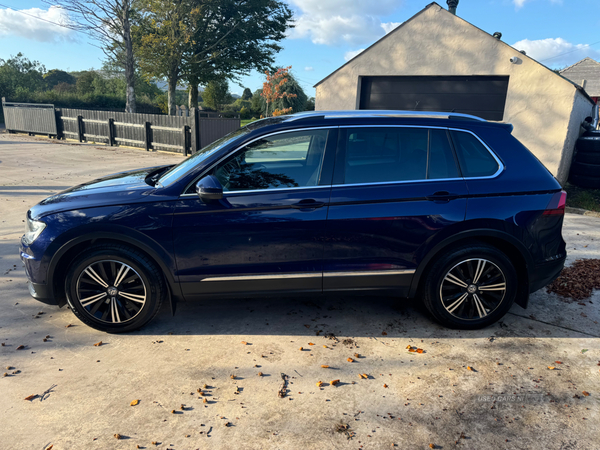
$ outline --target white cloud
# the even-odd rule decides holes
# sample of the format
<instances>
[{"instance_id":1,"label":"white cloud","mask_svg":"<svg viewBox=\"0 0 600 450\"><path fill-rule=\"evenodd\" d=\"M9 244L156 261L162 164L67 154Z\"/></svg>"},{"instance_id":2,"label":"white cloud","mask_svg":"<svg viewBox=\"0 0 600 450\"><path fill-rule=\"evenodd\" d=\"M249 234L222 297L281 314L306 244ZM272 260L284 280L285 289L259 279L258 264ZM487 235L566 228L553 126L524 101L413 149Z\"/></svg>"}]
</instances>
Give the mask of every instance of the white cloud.
<instances>
[{"instance_id":1,"label":"white cloud","mask_svg":"<svg viewBox=\"0 0 600 450\"><path fill-rule=\"evenodd\" d=\"M600 59L600 51L596 50L585 44L573 44L561 38L549 38L540 40L521 40L512 46L518 50L525 50L528 56L548 66L555 67L563 67L574 63L586 57L590 57L596 59Z\"/></svg>"},{"instance_id":2,"label":"white cloud","mask_svg":"<svg viewBox=\"0 0 600 450\"><path fill-rule=\"evenodd\" d=\"M383 23L381 19L393 13L401 6L402 0L380 0L373 2L338 0L289 0L298 9L295 27L290 33L290 38L310 38L314 44L331 45L362 45L372 43L397 26L397 23Z\"/></svg>"},{"instance_id":3,"label":"white cloud","mask_svg":"<svg viewBox=\"0 0 600 450\"><path fill-rule=\"evenodd\" d=\"M314 71L314 68L311 66L306 66L304 70L308 72Z\"/></svg>"},{"instance_id":4,"label":"white cloud","mask_svg":"<svg viewBox=\"0 0 600 450\"><path fill-rule=\"evenodd\" d=\"M0 9L0 37L5 36L16 36L43 42L53 42L74 40L74 31L48 22L52 22L62 24L68 24L69 20L67 12L59 7L54 6L50 6L48 10L44 10L39 8L33 8L21 10L24 14L9 8L5 9ZM30 16L38 17L47 21L40 20Z\"/></svg>"},{"instance_id":5,"label":"white cloud","mask_svg":"<svg viewBox=\"0 0 600 450\"><path fill-rule=\"evenodd\" d=\"M390 22L388 23L382 23L381 26L384 30L386 34L390 33L392 31L404 22Z\"/></svg>"},{"instance_id":6,"label":"white cloud","mask_svg":"<svg viewBox=\"0 0 600 450\"><path fill-rule=\"evenodd\" d=\"M514 3L517 10L521 9L525 4L526 3L530 1L531 0L513 0L513 4ZM550 0L551 3L560 4L562 4L562 0Z\"/></svg>"},{"instance_id":7,"label":"white cloud","mask_svg":"<svg viewBox=\"0 0 600 450\"><path fill-rule=\"evenodd\" d=\"M349 51L344 54L344 57L345 61L349 61L365 50L364 48L362 49L355 50L353 51Z\"/></svg>"}]
</instances>

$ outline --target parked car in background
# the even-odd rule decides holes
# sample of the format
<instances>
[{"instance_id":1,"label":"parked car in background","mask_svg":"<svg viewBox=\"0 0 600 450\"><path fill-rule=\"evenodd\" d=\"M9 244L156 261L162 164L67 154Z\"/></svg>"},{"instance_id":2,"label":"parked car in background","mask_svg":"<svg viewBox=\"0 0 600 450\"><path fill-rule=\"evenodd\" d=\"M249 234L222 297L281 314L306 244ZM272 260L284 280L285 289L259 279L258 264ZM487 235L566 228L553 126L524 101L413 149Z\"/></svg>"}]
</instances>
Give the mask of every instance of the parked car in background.
<instances>
[{"instance_id":1,"label":"parked car in background","mask_svg":"<svg viewBox=\"0 0 600 450\"><path fill-rule=\"evenodd\" d=\"M30 209L20 251L26 268L31 295L46 304L69 305L75 315L91 327L109 332L124 332L140 328L155 316L162 302L212 298L340 292L351 294L381 294L420 298L437 321L449 327L470 329L484 327L500 319L515 302L525 308L530 294L555 279L563 267L567 251L561 235L566 195L552 175L511 133L513 126L462 114L389 111L319 111L260 120L209 145L177 165L142 169L115 174L72 188L44 200Z\"/></svg>"}]
</instances>

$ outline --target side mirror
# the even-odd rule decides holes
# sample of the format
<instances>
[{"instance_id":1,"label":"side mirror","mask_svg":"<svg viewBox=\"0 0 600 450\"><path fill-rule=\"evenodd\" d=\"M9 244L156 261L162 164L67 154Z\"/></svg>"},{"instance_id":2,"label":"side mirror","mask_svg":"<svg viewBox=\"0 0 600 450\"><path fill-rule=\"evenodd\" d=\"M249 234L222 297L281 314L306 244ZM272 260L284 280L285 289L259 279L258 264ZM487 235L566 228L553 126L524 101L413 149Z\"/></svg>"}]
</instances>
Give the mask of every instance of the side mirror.
<instances>
[{"instance_id":1,"label":"side mirror","mask_svg":"<svg viewBox=\"0 0 600 450\"><path fill-rule=\"evenodd\" d=\"M223 188L221 184L217 178L213 175L209 175L201 179L200 179L196 185L196 191L200 199L206 203L219 200L223 198Z\"/></svg>"}]
</instances>

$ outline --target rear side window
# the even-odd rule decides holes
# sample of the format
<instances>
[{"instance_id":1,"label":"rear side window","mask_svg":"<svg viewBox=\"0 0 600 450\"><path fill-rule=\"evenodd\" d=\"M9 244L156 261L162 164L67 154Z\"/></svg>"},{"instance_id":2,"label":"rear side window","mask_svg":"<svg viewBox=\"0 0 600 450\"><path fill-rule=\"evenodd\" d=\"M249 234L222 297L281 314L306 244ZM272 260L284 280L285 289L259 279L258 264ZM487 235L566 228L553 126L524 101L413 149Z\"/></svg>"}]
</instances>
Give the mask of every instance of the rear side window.
<instances>
[{"instance_id":1,"label":"rear side window","mask_svg":"<svg viewBox=\"0 0 600 450\"><path fill-rule=\"evenodd\" d=\"M432 179L459 178L460 176L447 134L445 130L434 129L394 127L368 128L350 128L346 130L345 184L375 183L380 182L413 181Z\"/></svg>"},{"instance_id":2,"label":"rear side window","mask_svg":"<svg viewBox=\"0 0 600 450\"><path fill-rule=\"evenodd\" d=\"M479 177L492 176L498 171L499 167L498 163L485 146L473 135L467 132L451 131L452 137L462 173L464 177Z\"/></svg>"}]
</instances>

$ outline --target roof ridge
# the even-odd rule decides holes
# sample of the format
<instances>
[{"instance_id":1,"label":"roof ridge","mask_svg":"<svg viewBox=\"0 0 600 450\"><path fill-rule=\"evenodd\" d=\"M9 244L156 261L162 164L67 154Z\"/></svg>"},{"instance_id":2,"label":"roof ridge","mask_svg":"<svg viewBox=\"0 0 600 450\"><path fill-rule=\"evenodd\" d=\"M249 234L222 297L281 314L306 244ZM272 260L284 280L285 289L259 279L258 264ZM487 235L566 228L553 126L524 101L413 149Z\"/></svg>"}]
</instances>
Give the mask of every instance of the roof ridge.
<instances>
[{"instance_id":1,"label":"roof ridge","mask_svg":"<svg viewBox=\"0 0 600 450\"><path fill-rule=\"evenodd\" d=\"M589 60L599 65L600 65L600 62L599 62L595 60L590 57L585 57L585 58L569 66L564 68L559 71L561 73L564 71L568 70L582 63L587 60Z\"/></svg>"}]
</instances>

